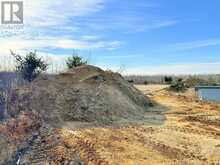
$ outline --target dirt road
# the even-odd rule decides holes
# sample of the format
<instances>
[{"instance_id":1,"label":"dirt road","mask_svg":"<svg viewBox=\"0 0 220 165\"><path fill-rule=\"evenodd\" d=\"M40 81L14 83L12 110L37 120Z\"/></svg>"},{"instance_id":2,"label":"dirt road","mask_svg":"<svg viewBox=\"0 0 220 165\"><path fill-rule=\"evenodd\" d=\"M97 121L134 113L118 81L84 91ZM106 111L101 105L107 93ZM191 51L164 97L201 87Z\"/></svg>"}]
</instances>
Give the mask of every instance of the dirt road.
<instances>
[{"instance_id":1,"label":"dirt road","mask_svg":"<svg viewBox=\"0 0 220 165\"><path fill-rule=\"evenodd\" d=\"M161 124L157 125L141 124L129 126L118 126L106 128L97 128L99 127L79 129L76 131L71 131L67 129L63 129L61 133L65 141L66 146L77 149L75 150L79 152L81 158L85 164L103 164L126 165L168 164L220 164L220 105L212 103L204 103L200 102L193 96L193 92L189 91L184 94L180 94L164 91L162 86L135 86L139 89L152 98L156 103L161 104L153 108L164 108L163 111L158 111L158 113L162 113L165 117L165 121Z\"/></svg>"}]
</instances>

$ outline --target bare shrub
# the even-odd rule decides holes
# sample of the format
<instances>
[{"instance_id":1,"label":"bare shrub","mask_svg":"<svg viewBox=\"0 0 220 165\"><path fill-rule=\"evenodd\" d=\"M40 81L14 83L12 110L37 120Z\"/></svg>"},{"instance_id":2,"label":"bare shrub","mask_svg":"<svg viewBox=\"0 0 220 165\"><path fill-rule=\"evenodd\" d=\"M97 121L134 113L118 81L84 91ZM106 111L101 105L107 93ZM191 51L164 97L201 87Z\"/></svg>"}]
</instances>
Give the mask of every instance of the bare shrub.
<instances>
[{"instance_id":1,"label":"bare shrub","mask_svg":"<svg viewBox=\"0 0 220 165\"><path fill-rule=\"evenodd\" d=\"M19 86L27 84L28 83L24 80L17 74L15 77L9 80L6 80L6 82L4 84L0 89L0 120L3 120L9 116L8 112L10 107L11 107L11 99L15 97L15 92L16 90ZM15 106L14 108L16 109L18 102L13 106Z\"/></svg>"}]
</instances>

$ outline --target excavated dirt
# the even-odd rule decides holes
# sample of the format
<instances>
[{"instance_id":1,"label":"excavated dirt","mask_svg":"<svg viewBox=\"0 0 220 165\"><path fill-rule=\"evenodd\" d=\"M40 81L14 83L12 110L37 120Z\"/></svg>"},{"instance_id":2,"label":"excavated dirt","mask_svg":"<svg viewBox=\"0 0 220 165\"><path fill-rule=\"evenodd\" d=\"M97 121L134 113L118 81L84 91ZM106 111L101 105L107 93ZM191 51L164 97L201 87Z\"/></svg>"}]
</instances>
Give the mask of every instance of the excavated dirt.
<instances>
[{"instance_id":1,"label":"excavated dirt","mask_svg":"<svg viewBox=\"0 0 220 165\"><path fill-rule=\"evenodd\" d=\"M19 160L19 164L44 165L48 164L57 165L67 164L68 165L78 165L82 164L89 165L145 165L149 164L156 165L220 165L220 129L219 124L220 108L220 104L208 102L201 102L194 96L194 92L190 90L184 93L176 93L165 90L166 86L135 86L139 89L151 99L161 105L156 105L148 109L151 112L165 115L166 119L160 125L141 123L125 125L113 125L106 127L90 125L90 127L82 128L72 128L68 127L64 128L52 128L39 119L39 115L32 113L22 113L14 119L9 119L0 125L0 164L16 164ZM147 115L156 120L162 119L149 114ZM83 124L85 122L78 122L78 126Z\"/></svg>"},{"instance_id":2,"label":"excavated dirt","mask_svg":"<svg viewBox=\"0 0 220 165\"><path fill-rule=\"evenodd\" d=\"M59 75L49 76L42 76L27 86L16 89L11 96L8 112L8 119L0 124L0 164L11 165L21 165L37 164L41 165L48 164L57 164L55 165L66 164L74 165L83 164L90 164L89 162L96 164L109 164L95 148L90 142L77 136L72 136L71 141L67 140L71 137L64 138L63 133L66 129L71 130L75 130L84 127L91 128L95 126L99 127L125 123L135 122L139 121L151 123L155 119L151 117L154 113L150 109L151 103L149 99L138 90L130 84L119 74L104 71L94 66L81 66L68 71ZM82 154L82 152L86 154L86 158ZM156 117L161 116L156 114Z\"/></svg>"},{"instance_id":3,"label":"excavated dirt","mask_svg":"<svg viewBox=\"0 0 220 165\"><path fill-rule=\"evenodd\" d=\"M0 165L44 165L48 164L55 165L65 164L74 165L81 165L82 163L80 158L78 154L74 148L68 148L64 143L64 139L60 138L59 130L50 127L44 124L43 123L36 114L30 113L25 113L21 112L16 118L12 118L0 124Z\"/></svg>"},{"instance_id":4,"label":"excavated dirt","mask_svg":"<svg viewBox=\"0 0 220 165\"><path fill-rule=\"evenodd\" d=\"M149 106L152 104L146 96L145 96L130 84L120 75L115 73L105 71L93 66L81 66L68 71L59 75L47 77L45 76L38 79L28 87L16 91L11 101L9 113L11 116L15 116L22 111L31 111L39 113L44 120L51 124L59 126L63 123L73 121L88 122L92 122L100 124L110 124L118 121L127 120L144 120L144 115L148 110Z\"/></svg>"}]
</instances>

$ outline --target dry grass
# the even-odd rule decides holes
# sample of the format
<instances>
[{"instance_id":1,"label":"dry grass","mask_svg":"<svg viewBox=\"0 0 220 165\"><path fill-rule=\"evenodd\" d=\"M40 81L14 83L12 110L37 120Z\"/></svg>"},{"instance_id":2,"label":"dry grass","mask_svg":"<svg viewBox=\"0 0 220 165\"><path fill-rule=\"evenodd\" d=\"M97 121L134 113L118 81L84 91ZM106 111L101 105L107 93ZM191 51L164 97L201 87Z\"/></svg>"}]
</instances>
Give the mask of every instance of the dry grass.
<instances>
[{"instance_id":1,"label":"dry grass","mask_svg":"<svg viewBox=\"0 0 220 165\"><path fill-rule=\"evenodd\" d=\"M163 90L161 90L167 86L135 86L138 88L160 105L153 108L154 112L162 113L166 118L165 122L161 122L159 125L154 123L150 124L142 123L124 126L120 125L115 125L110 127L92 126L86 123L84 128L79 122L72 128L68 127L61 129L57 129L56 133L51 133L52 135L43 136L49 140L44 140L47 143L53 144L54 140L50 140L53 136L59 136L59 143L50 149L54 159L57 158L52 164L58 164L65 161L70 155L67 153L77 153L84 164L89 165L105 165L109 164L114 165L143 165L150 164L154 165L161 164L178 164L193 164L197 165L216 164L220 164L220 104L199 102L196 98L192 90L188 91L185 93L174 93ZM151 118L155 117L155 120L161 120L161 118L156 118L155 116L151 116Z\"/></svg>"},{"instance_id":2,"label":"dry grass","mask_svg":"<svg viewBox=\"0 0 220 165\"><path fill-rule=\"evenodd\" d=\"M167 86L135 86L147 94L151 93L153 100L168 108L169 110L165 112L166 120L164 124L158 126L152 125L141 125L121 127L105 128L92 128L80 129L77 131L63 130L63 137L70 146L77 148L82 159L87 164L96 164L99 160L105 164L133 165L140 164L140 165L153 164L216 164L220 163L220 128L219 123L220 109L220 105L216 104L198 102L194 96L192 90L186 93L182 94L171 93L161 89ZM92 158L89 156L90 150L93 154Z\"/></svg>"}]
</instances>

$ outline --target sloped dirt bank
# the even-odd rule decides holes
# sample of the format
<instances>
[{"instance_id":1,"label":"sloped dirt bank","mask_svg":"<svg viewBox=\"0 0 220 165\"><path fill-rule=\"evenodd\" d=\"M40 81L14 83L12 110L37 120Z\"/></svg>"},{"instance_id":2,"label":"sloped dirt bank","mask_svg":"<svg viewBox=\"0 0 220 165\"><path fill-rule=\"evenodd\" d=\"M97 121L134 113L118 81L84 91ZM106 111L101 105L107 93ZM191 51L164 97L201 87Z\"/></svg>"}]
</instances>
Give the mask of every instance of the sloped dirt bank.
<instances>
[{"instance_id":1,"label":"sloped dirt bank","mask_svg":"<svg viewBox=\"0 0 220 165\"><path fill-rule=\"evenodd\" d=\"M116 121L125 119L132 120L138 120L143 119L145 113L152 104L150 100L130 84L120 75L115 73L104 71L93 66L81 66L59 75L47 77L41 77L34 82L29 87L18 89L15 93L13 98L11 98L11 104L9 112L11 116L15 116L22 111L31 111L39 113L43 119L49 123L57 125L63 122L73 121L92 122L103 124L110 124Z\"/></svg>"}]
</instances>

